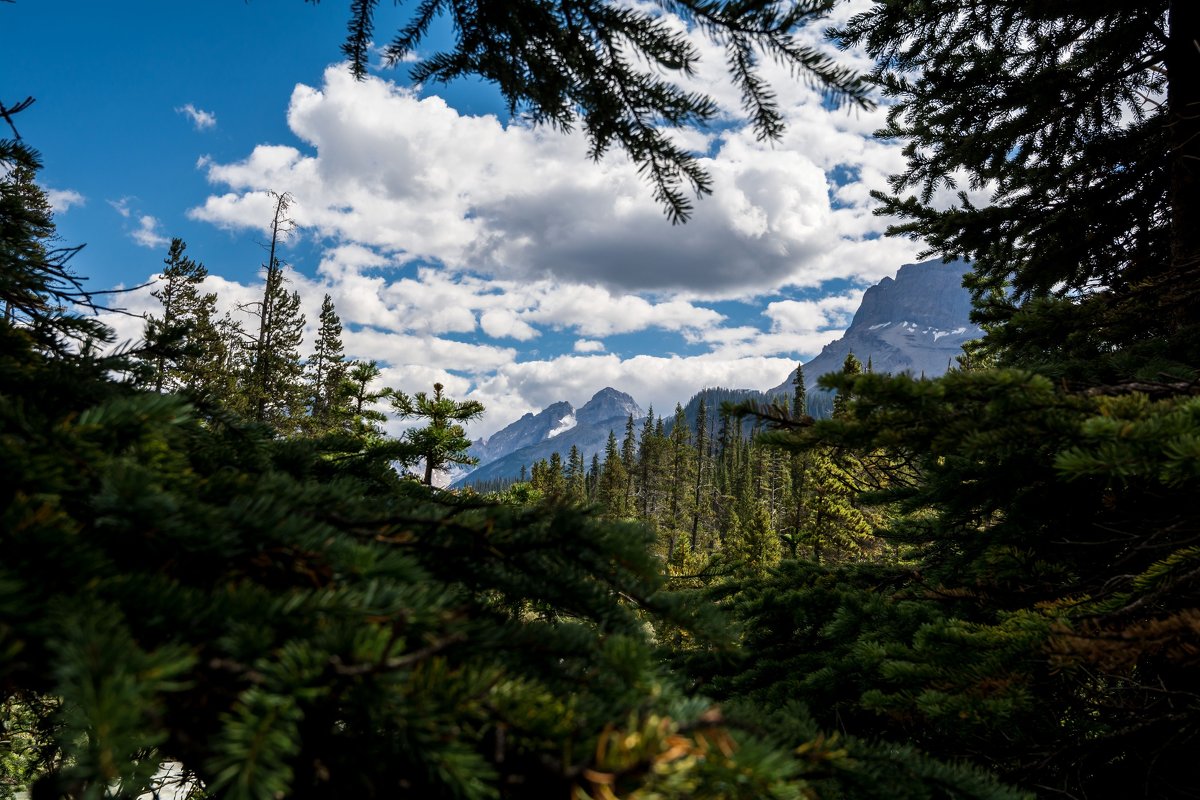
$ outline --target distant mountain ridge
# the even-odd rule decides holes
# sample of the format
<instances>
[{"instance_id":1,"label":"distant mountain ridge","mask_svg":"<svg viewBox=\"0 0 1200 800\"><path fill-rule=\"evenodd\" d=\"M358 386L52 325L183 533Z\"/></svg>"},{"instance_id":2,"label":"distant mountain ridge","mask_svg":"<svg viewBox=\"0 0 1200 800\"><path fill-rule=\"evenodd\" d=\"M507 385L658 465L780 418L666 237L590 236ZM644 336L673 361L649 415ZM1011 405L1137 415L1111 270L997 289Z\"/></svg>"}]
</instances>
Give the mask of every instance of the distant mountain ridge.
<instances>
[{"instance_id":1,"label":"distant mountain ridge","mask_svg":"<svg viewBox=\"0 0 1200 800\"><path fill-rule=\"evenodd\" d=\"M528 413L485 440L481 439L475 441L467 453L479 460L480 464L486 464L522 448L545 440L575 424L575 412L572 406L565 401L552 404L536 414Z\"/></svg>"},{"instance_id":2,"label":"distant mountain ridge","mask_svg":"<svg viewBox=\"0 0 1200 800\"><path fill-rule=\"evenodd\" d=\"M644 417L642 410L630 395L607 386L577 410L564 400L553 404L537 414L528 413L488 439L475 442L469 450L470 454L480 459L480 466L457 481L454 485L461 486L520 477L521 469L556 452L565 457L572 445L579 448L586 462L590 462L592 455L603 452L610 430L623 438L626 421L631 416L637 421Z\"/></svg>"},{"instance_id":3,"label":"distant mountain ridge","mask_svg":"<svg viewBox=\"0 0 1200 800\"><path fill-rule=\"evenodd\" d=\"M965 262L929 261L901 266L894 278L886 277L866 291L847 331L803 366L808 396L808 412L815 416L827 416L832 406L832 394L815 387L820 375L841 370L846 355L852 352L866 365L869 359L874 371L935 377L943 374L961 351L962 344L984 334L969 318L971 307L970 294L962 286L962 277L970 268ZM595 453L603 453L610 430L622 440L626 421L631 415L639 423L645 416L632 396L607 386L577 410L566 401L556 402L536 414L528 413L486 440L475 441L469 452L480 460L480 466L457 481L456 486L518 479L522 469L557 452L565 459L572 445L579 448L587 464ZM764 404L779 396L790 406L795 370L782 383L770 390L707 388L693 396L683 409L690 427L695 428L700 398L705 400L711 426L710 435L715 433L721 402L751 400ZM745 420L741 430L747 435L753 423ZM667 429L673 424L673 415L664 415Z\"/></svg>"}]
</instances>

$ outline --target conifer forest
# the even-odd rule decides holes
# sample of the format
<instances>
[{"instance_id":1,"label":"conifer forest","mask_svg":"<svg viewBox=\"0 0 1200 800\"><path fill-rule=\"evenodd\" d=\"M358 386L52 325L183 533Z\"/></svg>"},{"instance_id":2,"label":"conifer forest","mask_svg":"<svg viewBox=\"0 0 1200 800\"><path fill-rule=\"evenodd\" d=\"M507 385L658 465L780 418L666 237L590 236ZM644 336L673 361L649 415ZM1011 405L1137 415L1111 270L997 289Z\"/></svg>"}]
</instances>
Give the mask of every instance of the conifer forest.
<instances>
[{"instance_id":1,"label":"conifer forest","mask_svg":"<svg viewBox=\"0 0 1200 800\"><path fill-rule=\"evenodd\" d=\"M839 0L673 0L637 5L603 0L424 0L401 31L374 30L378 0L352 0L343 54L356 77L364 75L374 35L422 81L481 76L539 125L585 131L595 156L618 149L635 161L667 224L687 225L694 203L719 187L670 129L707 123L713 102L670 81L699 57L658 12L671 11L718 42L759 136L778 139L783 121L757 63L774 59L845 107L890 104L884 139L904 143L905 168L873 193L882 212L902 220L888 234L922 241L931 256L966 259L975 319L985 331L939 379L877 373L853 356L820 383L838 392L830 415L813 418L800 369L790 398L658 410L611 433L603 455L555 454L509 486L438 489L437 473L471 462L466 427L485 410L435 384L412 394L382 385L380 362L347 357L340 314L327 294L312 338L275 244L293 224L288 186L273 194L258 298L228 315L205 285L204 256L176 237L165 250L142 340L122 346L92 312L122 302L79 279L73 263L81 244L61 240L40 178L38 144L19 135L38 104L11 102L21 76L4 76L0 187L0 798L47 800L150 797L513 800L1200 798L1200 4L1192 0L876 0L828 37L869 53L874 67L854 72L802 43L796 31L822 22ZM432 18L453 18L457 48L411 63Z\"/></svg>"}]
</instances>

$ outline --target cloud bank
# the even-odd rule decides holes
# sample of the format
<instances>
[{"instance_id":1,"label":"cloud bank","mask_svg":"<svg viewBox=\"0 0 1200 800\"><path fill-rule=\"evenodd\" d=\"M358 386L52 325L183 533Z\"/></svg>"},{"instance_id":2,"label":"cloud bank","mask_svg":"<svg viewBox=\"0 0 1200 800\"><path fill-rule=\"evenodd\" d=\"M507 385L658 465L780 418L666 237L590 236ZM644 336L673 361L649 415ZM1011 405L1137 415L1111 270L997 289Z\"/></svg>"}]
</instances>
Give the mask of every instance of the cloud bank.
<instances>
[{"instance_id":1,"label":"cloud bank","mask_svg":"<svg viewBox=\"0 0 1200 800\"><path fill-rule=\"evenodd\" d=\"M881 238L887 220L874 216L869 192L904 165L899 146L871 138L884 121L884 110L851 112L832 108L821 93L770 64L764 66L788 121L787 133L778 143L759 143L743 121L740 98L725 78L721 48L696 37L705 61L692 86L717 98L723 123L710 131L677 134L700 153L715 185L686 226L670 226L634 167L618 152L592 164L584 138L459 112L443 99L375 76L355 82L343 65L327 68L319 86L296 85L286 114L293 141L260 143L237 160L198 160L214 192L188 213L192 218L234 231L263 232L271 213L270 190L291 192L296 201L291 212L304 241L324 252L314 275L293 275L313 325L321 296L330 292L345 323L347 353L386 363L385 380L411 392L439 379L452 394L482 400L490 411L471 435L488 434L523 413L565 398L578 405L607 384L629 391L639 402L666 411L706 385L763 388L777 384L798 360L813 356L847 326L864 288L915 258L918 244ZM731 317L730 300L750 309ZM143 217L138 233L156 235ZM863 67L855 53L837 56Z\"/></svg>"}]
</instances>

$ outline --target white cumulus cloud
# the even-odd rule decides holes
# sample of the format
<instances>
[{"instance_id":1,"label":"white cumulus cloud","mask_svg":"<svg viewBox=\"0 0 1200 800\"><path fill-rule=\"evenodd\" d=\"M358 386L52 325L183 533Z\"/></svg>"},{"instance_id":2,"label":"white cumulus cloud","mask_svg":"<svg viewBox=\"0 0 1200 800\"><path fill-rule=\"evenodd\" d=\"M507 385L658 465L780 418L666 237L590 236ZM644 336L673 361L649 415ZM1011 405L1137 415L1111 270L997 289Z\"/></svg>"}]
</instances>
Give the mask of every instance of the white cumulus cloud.
<instances>
[{"instance_id":1,"label":"white cumulus cloud","mask_svg":"<svg viewBox=\"0 0 1200 800\"><path fill-rule=\"evenodd\" d=\"M713 176L714 194L700 202L689 225L670 226L634 167L619 152L591 164L582 134L567 135L460 113L435 96L425 98L376 76L358 82L339 64L327 69L321 87L296 86L288 109L288 124L304 146L270 143L257 146L241 161L203 163L208 179L222 190L191 211L194 218L233 228L263 224L263 190L285 188L296 197L295 221L323 236L374 247L401 256L504 279L548 279L605 286L617 292L682 292L701 297L746 296L791 284L812 286L834 277L877 278L912 256L915 245L874 238L884 222L872 216L866 193L840 192L828 176L837 166L881 178L903 161L897 146L875 143L868 135L882 120L878 112L829 111L814 90L795 88L787 111L792 126L784 140L773 145L758 142L749 128L735 127L715 135L715 155L702 160ZM885 268L875 262L880 249L889 251Z\"/></svg>"},{"instance_id":2,"label":"white cumulus cloud","mask_svg":"<svg viewBox=\"0 0 1200 800\"><path fill-rule=\"evenodd\" d=\"M746 125L738 92L727 80L721 46L693 37L705 60L687 87L713 94L721 108L721 126L671 134L700 153L713 181L714 195L699 200L691 223L672 227L634 166L619 151L591 163L585 138L459 112L438 96L425 96L376 75L356 82L342 64L328 68L318 86L296 85L286 115L293 139L260 143L230 161L204 156L196 164L214 188L188 216L228 229L263 231L273 209L268 190L289 191L296 200L291 212L304 240L324 247L315 275L291 275L313 327L322 294L331 294L344 323L347 356L381 361L384 384L412 392L441 381L455 397L481 400L488 413L468 434L487 436L522 414L564 399L578 406L604 386L618 387L663 414L707 386L762 389L779 384L799 359L810 358L848 326L865 287L914 259L921 244L879 236L889 220L875 216L870 192L905 165L900 145L872 139L886 112L831 110L819 92L771 62L762 64L789 126L781 141L762 144ZM715 303L732 298L756 303L761 315L730 320ZM844 61L867 67L861 55L827 48L815 29L801 34ZM869 0L848 0L835 12L844 16L869 5ZM253 296L253 287L224 282L232 296ZM817 289L834 280L838 293L816 300ZM153 217L141 217L141 231L158 236ZM620 354L608 352L610 336L620 336ZM126 200L113 206L138 220Z\"/></svg>"}]
</instances>

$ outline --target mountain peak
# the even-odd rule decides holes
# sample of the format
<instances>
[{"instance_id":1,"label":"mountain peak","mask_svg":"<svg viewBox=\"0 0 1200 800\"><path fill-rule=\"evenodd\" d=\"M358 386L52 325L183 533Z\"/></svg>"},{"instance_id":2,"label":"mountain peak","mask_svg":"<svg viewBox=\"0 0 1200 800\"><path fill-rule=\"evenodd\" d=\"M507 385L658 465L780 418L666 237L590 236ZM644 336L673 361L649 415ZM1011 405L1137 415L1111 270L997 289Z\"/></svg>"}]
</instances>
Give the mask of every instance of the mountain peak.
<instances>
[{"instance_id":1,"label":"mountain peak","mask_svg":"<svg viewBox=\"0 0 1200 800\"><path fill-rule=\"evenodd\" d=\"M480 457L481 463L478 468L459 479L458 485L515 478L521 469L555 453L564 456L575 446L585 459L603 452L610 431L623 432L626 420L631 414L636 420L643 416L641 409L630 395L609 386L599 391L583 406L576 411L566 402L555 403L529 420L520 420L489 440L488 446L471 453Z\"/></svg>"},{"instance_id":2,"label":"mountain peak","mask_svg":"<svg viewBox=\"0 0 1200 800\"><path fill-rule=\"evenodd\" d=\"M852 352L865 364L871 357L875 371L891 373L906 372L934 377L943 374L959 353L964 342L980 336L982 332L969 318L972 307L970 294L962 285L963 275L971 269L965 261L943 262L938 259L900 267L894 279L886 277L867 290L849 328L841 338L827 345L819 355L804 365L805 382L811 390L820 375L840 370L846 354ZM791 392L794 373L769 393Z\"/></svg>"},{"instance_id":3,"label":"mountain peak","mask_svg":"<svg viewBox=\"0 0 1200 800\"><path fill-rule=\"evenodd\" d=\"M580 424L590 424L618 418L624 419L631 415L635 418L640 418L643 414L641 409L631 396L611 387L605 387L594 394L592 398L576 412L576 417Z\"/></svg>"},{"instance_id":4,"label":"mountain peak","mask_svg":"<svg viewBox=\"0 0 1200 800\"><path fill-rule=\"evenodd\" d=\"M847 334L861 329L904 321L920 326L945 326L952 322L951 329L961 326L957 323L968 324L971 305L969 293L962 288L962 277L970 268L965 262L932 260L916 264L908 264L901 266L894 279L886 277L866 291Z\"/></svg>"}]
</instances>

